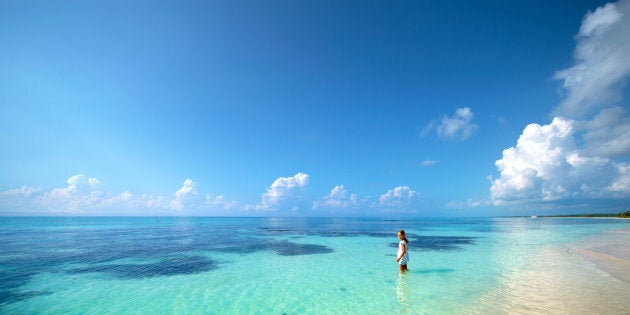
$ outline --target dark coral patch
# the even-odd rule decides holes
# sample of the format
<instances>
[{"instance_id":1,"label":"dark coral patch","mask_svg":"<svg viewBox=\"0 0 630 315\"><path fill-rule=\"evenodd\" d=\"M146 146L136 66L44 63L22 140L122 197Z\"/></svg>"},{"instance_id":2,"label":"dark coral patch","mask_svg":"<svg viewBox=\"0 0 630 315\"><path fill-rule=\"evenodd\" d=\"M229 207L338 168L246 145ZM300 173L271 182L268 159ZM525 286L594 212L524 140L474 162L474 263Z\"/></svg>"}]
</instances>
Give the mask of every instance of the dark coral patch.
<instances>
[{"instance_id":1,"label":"dark coral patch","mask_svg":"<svg viewBox=\"0 0 630 315\"><path fill-rule=\"evenodd\" d=\"M410 242L410 246L413 250L428 251L440 251L457 250L461 249L465 245L471 245L475 244L475 239L477 239L473 237L453 236L407 236L411 239ZM389 246L392 247L398 247L398 243L390 243Z\"/></svg>"},{"instance_id":2,"label":"dark coral patch","mask_svg":"<svg viewBox=\"0 0 630 315\"><path fill-rule=\"evenodd\" d=\"M239 245L225 246L219 246L208 250L236 253L251 253L266 250L273 250L276 254L284 256L292 256L330 253L334 252L332 249L322 245L312 244L303 244L286 241L282 241L263 239L251 239L242 241Z\"/></svg>"},{"instance_id":3,"label":"dark coral patch","mask_svg":"<svg viewBox=\"0 0 630 315\"><path fill-rule=\"evenodd\" d=\"M2 290L0 293L0 305L11 302L14 302L28 299L33 297L52 294L54 292L48 291L32 291L22 292L11 290Z\"/></svg>"},{"instance_id":4,"label":"dark coral patch","mask_svg":"<svg viewBox=\"0 0 630 315\"><path fill-rule=\"evenodd\" d=\"M183 275L200 273L213 270L218 268L218 263L208 258L200 256L194 256L190 257L181 257L163 260L157 263L147 264L114 264L98 265L85 268L80 268L69 270L68 273L90 273L94 272L105 273L118 278L128 279L164 276Z\"/></svg>"},{"instance_id":5,"label":"dark coral patch","mask_svg":"<svg viewBox=\"0 0 630 315\"><path fill-rule=\"evenodd\" d=\"M334 251L327 247L322 245L310 244L300 244L284 241L286 242L271 242L270 247L276 254L284 256L296 256L301 255L322 254L331 253Z\"/></svg>"}]
</instances>

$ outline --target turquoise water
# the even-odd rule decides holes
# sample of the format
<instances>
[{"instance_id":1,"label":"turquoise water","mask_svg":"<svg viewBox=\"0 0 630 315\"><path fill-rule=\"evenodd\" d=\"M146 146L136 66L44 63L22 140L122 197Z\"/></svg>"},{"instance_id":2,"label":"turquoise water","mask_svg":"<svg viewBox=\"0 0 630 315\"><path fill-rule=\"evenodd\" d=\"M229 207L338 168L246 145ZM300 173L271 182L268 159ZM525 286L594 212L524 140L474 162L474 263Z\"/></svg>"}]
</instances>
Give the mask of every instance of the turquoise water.
<instances>
[{"instance_id":1,"label":"turquoise water","mask_svg":"<svg viewBox=\"0 0 630 315\"><path fill-rule=\"evenodd\" d=\"M477 314L530 313L630 313L630 303L614 297L630 296L630 284L615 278L574 254L570 249L593 238L630 231L630 221L613 219L545 218L365 219L317 218L250 218L42 217L26 218L0 217L0 313L7 314L154 314L158 313L229 314ZM410 244L409 272L400 275L396 262L397 230L405 228Z\"/></svg>"}]
</instances>

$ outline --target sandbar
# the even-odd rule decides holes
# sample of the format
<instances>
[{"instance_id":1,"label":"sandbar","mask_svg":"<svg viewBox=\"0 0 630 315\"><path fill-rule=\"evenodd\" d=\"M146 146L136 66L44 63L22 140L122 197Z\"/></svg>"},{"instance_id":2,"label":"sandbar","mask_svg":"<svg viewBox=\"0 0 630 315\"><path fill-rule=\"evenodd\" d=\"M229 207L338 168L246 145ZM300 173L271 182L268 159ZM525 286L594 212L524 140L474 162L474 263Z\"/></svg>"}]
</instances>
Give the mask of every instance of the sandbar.
<instances>
[{"instance_id":1,"label":"sandbar","mask_svg":"<svg viewBox=\"0 0 630 315\"><path fill-rule=\"evenodd\" d=\"M587 240L583 243L570 248L571 251L584 259L594 264L600 269L614 277L622 281L630 283L630 230L617 230L595 238Z\"/></svg>"}]
</instances>

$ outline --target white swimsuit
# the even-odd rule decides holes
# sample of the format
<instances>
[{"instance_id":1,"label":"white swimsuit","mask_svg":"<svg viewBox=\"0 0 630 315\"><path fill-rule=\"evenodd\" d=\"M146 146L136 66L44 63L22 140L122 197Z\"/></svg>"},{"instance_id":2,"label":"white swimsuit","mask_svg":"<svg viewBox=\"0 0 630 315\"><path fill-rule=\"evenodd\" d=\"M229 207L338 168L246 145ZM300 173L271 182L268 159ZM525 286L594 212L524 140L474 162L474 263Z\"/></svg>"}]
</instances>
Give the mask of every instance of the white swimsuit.
<instances>
[{"instance_id":1,"label":"white swimsuit","mask_svg":"<svg viewBox=\"0 0 630 315\"><path fill-rule=\"evenodd\" d=\"M408 243L407 243L403 240L401 240L399 244L398 252L397 257L398 257L402 254L403 250L403 247L404 245L406 249L405 253L398 263L401 265L407 265L409 258L408 254L409 250Z\"/></svg>"}]
</instances>

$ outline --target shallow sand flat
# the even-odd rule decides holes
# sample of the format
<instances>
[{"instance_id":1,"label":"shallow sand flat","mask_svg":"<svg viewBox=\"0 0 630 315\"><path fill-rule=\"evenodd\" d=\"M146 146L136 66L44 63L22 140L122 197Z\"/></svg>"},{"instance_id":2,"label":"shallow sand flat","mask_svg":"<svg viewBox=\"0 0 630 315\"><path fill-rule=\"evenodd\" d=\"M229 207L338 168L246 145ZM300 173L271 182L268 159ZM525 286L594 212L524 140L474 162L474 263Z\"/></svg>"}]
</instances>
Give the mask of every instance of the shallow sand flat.
<instances>
[{"instance_id":1,"label":"shallow sand flat","mask_svg":"<svg viewBox=\"0 0 630 315\"><path fill-rule=\"evenodd\" d=\"M561 248L554 248L543 251L532 260L528 268L521 270L516 270L505 277L497 290L483 297L481 303L482 307L471 311L475 313L500 314L630 314L630 301L625 297L630 296L630 283L615 278L591 264Z\"/></svg>"},{"instance_id":2,"label":"shallow sand flat","mask_svg":"<svg viewBox=\"0 0 630 315\"><path fill-rule=\"evenodd\" d=\"M618 245L613 251L607 250L608 253L603 253L597 248L593 248L589 250L582 250L578 249L573 251L577 254L589 261L593 262L598 267L612 276L622 281L630 283L630 260L621 258L614 254L607 254L610 253L623 253L629 251Z\"/></svg>"},{"instance_id":3,"label":"shallow sand flat","mask_svg":"<svg viewBox=\"0 0 630 315\"><path fill-rule=\"evenodd\" d=\"M630 302L627 298L630 294L630 282L626 280L630 269L627 258L630 236L629 231L617 231L610 234L603 235L568 246L555 246L544 249L528 259L525 269L516 267L510 270L510 266L506 266L507 270L497 289L483 295L476 307L471 309L470 313L505 314L630 314Z\"/></svg>"},{"instance_id":4,"label":"shallow sand flat","mask_svg":"<svg viewBox=\"0 0 630 315\"><path fill-rule=\"evenodd\" d=\"M569 249L574 253L586 260L594 264L599 268L608 273L612 276L620 280L630 283L630 230L620 230L590 239L581 244L573 246Z\"/></svg>"}]
</instances>

